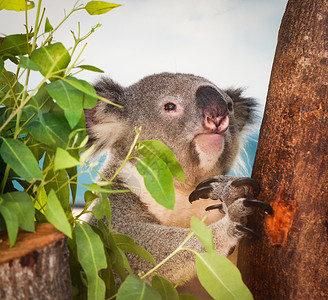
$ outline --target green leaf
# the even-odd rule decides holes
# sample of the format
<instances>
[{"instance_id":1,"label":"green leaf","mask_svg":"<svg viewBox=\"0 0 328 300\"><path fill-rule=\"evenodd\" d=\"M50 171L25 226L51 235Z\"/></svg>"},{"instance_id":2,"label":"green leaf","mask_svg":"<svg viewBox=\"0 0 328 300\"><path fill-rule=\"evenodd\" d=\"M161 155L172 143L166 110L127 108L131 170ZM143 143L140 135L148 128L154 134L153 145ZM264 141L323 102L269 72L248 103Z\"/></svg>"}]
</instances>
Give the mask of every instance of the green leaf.
<instances>
[{"instance_id":1,"label":"green leaf","mask_svg":"<svg viewBox=\"0 0 328 300\"><path fill-rule=\"evenodd\" d=\"M4 69L4 61L0 56L0 71L1 73Z\"/></svg>"},{"instance_id":2,"label":"green leaf","mask_svg":"<svg viewBox=\"0 0 328 300\"><path fill-rule=\"evenodd\" d=\"M92 210L95 217L98 220L102 219L103 215L104 216L109 220L111 219L111 210L109 201L108 196L106 193L102 193L99 200Z\"/></svg>"},{"instance_id":3,"label":"green leaf","mask_svg":"<svg viewBox=\"0 0 328 300\"><path fill-rule=\"evenodd\" d=\"M171 282L166 279L165 278L158 275L155 275L152 280L152 287L158 291L159 292L161 296L161 300L179 300L179 296L177 291L174 287Z\"/></svg>"},{"instance_id":4,"label":"green leaf","mask_svg":"<svg viewBox=\"0 0 328 300\"><path fill-rule=\"evenodd\" d=\"M21 177L29 181L38 180L42 180L44 177L36 160L32 152L26 145L19 141L12 139L4 139L0 150L3 160Z\"/></svg>"},{"instance_id":5,"label":"green leaf","mask_svg":"<svg viewBox=\"0 0 328 300\"><path fill-rule=\"evenodd\" d=\"M113 267L113 268L117 273L122 281L127 277L126 269L132 275L132 271L128 261L123 251L119 248L118 247L115 242L112 234L108 226L106 226L104 222L101 220L98 221L98 227L94 230L98 230L101 231L101 239L103 243L104 246L108 249L109 249L108 253L110 256Z\"/></svg>"},{"instance_id":6,"label":"green leaf","mask_svg":"<svg viewBox=\"0 0 328 300\"><path fill-rule=\"evenodd\" d=\"M61 148L57 148L57 149L54 162L55 170L56 171L57 170L70 168L78 165L80 162L69 154L67 151Z\"/></svg>"},{"instance_id":7,"label":"green leaf","mask_svg":"<svg viewBox=\"0 0 328 300\"><path fill-rule=\"evenodd\" d=\"M37 195L36 202L35 200L35 205L34 205L37 210L44 214L48 199L46 191L44 187L42 187L40 191Z\"/></svg>"},{"instance_id":8,"label":"green leaf","mask_svg":"<svg viewBox=\"0 0 328 300\"><path fill-rule=\"evenodd\" d=\"M79 261L87 277L88 291L88 299L101 300L105 299L105 292L106 290L105 285L101 278L98 276L98 272L102 269L105 269L107 266L106 258L103 244L100 238L91 228L87 223L80 224L76 221L75 226L77 253Z\"/></svg>"},{"instance_id":9,"label":"green leaf","mask_svg":"<svg viewBox=\"0 0 328 300\"><path fill-rule=\"evenodd\" d=\"M80 66L76 66L76 68L80 68L86 70L100 73L104 73L104 71L94 66L88 65L78 65Z\"/></svg>"},{"instance_id":10,"label":"green leaf","mask_svg":"<svg viewBox=\"0 0 328 300\"><path fill-rule=\"evenodd\" d=\"M120 288L117 295L117 300L161 300L161 297L159 293L145 282L133 275L129 275L123 283Z\"/></svg>"},{"instance_id":11,"label":"green leaf","mask_svg":"<svg viewBox=\"0 0 328 300\"><path fill-rule=\"evenodd\" d=\"M143 176L145 185L147 189L151 195L158 203L162 205L166 208L173 210L175 203L175 196L174 185L172 175L169 169L166 164L162 160L155 156L151 157L145 157L138 160L136 167L139 173L139 174Z\"/></svg>"},{"instance_id":12,"label":"green leaf","mask_svg":"<svg viewBox=\"0 0 328 300\"><path fill-rule=\"evenodd\" d=\"M43 113L39 111L37 115L27 124L26 128L31 134L35 139L49 146L54 150L58 147L63 148L67 147L69 135L71 131L70 127L66 120L63 116L56 115L52 113Z\"/></svg>"},{"instance_id":13,"label":"green leaf","mask_svg":"<svg viewBox=\"0 0 328 300\"><path fill-rule=\"evenodd\" d=\"M0 10L4 9L9 10L19 11L23 11L31 9L35 6L33 1L19 0L0 0Z\"/></svg>"},{"instance_id":14,"label":"green leaf","mask_svg":"<svg viewBox=\"0 0 328 300\"><path fill-rule=\"evenodd\" d=\"M47 169L48 171L45 179L46 185L44 186L48 195L52 189L56 191L56 195L58 198L67 216L69 219L72 215L70 203L70 194L69 185L67 184L68 180L66 169L62 169L55 172L53 164L53 158L50 154L46 153L43 163L43 170Z\"/></svg>"},{"instance_id":15,"label":"green leaf","mask_svg":"<svg viewBox=\"0 0 328 300\"><path fill-rule=\"evenodd\" d=\"M83 93L84 98L83 101L83 107L89 109L94 108L97 104L97 100L98 96L93 86L91 85L86 81L74 78L75 77L70 77L63 79L64 81L76 89Z\"/></svg>"},{"instance_id":16,"label":"green leaf","mask_svg":"<svg viewBox=\"0 0 328 300\"><path fill-rule=\"evenodd\" d=\"M28 53L32 46L28 43L33 34L12 34L14 35L9 35L4 38L0 46L0 56L5 58L6 60L6 57L11 56L24 55Z\"/></svg>"},{"instance_id":17,"label":"green leaf","mask_svg":"<svg viewBox=\"0 0 328 300\"><path fill-rule=\"evenodd\" d=\"M226 299L228 300L233 299L237 300L242 299L253 299L252 295L249 290L243 282L239 271L233 264L229 259L216 253L196 253L196 264L197 274L200 281L203 286L211 296L215 299Z\"/></svg>"},{"instance_id":18,"label":"green leaf","mask_svg":"<svg viewBox=\"0 0 328 300\"><path fill-rule=\"evenodd\" d=\"M48 195L48 199L45 214L46 219L52 224L60 231L64 233L68 237L72 238L72 230L71 226L68 221L65 213L63 208L54 191L55 190L51 190Z\"/></svg>"},{"instance_id":19,"label":"green leaf","mask_svg":"<svg viewBox=\"0 0 328 300\"><path fill-rule=\"evenodd\" d=\"M104 14L113 9L122 5L118 4L110 3L107 2L101 1L89 1L85 7L86 11L91 15L97 15Z\"/></svg>"},{"instance_id":20,"label":"green leaf","mask_svg":"<svg viewBox=\"0 0 328 300\"><path fill-rule=\"evenodd\" d=\"M33 61L27 57L23 56L24 55L19 55L20 60L19 64L19 68L20 67L27 69L38 71L40 71L40 68L38 64L37 64Z\"/></svg>"},{"instance_id":21,"label":"green leaf","mask_svg":"<svg viewBox=\"0 0 328 300\"><path fill-rule=\"evenodd\" d=\"M204 246L207 252L211 252L209 253L215 252L215 250L212 233L211 229L205 225L206 224L195 217L193 215L191 218L190 225L191 229Z\"/></svg>"},{"instance_id":22,"label":"green leaf","mask_svg":"<svg viewBox=\"0 0 328 300\"><path fill-rule=\"evenodd\" d=\"M130 191L128 190L112 190L108 188L104 188L95 183L91 184L81 184L81 185L90 190L95 192L108 193L125 193Z\"/></svg>"},{"instance_id":23,"label":"green leaf","mask_svg":"<svg viewBox=\"0 0 328 300\"><path fill-rule=\"evenodd\" d=\"M24 192L13 192L0 195L0 213L3 217L5 221L9 236L10 246L13 246L16 240L19 225L24 231L34 232L35 229L34 224L34 205L32 200L28 194Z\"/></svg>"},{"instance_id":24,"label":"green leaf","mask_svg":"<svg viewBox=\"0 0 328 300\"><path fill-rule=\"evenodd\" d=\"M61 76L64 74L64 71L70 62L71 58L68 52L62 43L56 43L47 46L41 47L35 50L31 54L31 60L35 62L35 63L39 65L41 74L44 76L52 77L52 74L56 73L56 75ZM50 80L55 80L54 78L50 78Z\"/></svg>"},{"instance_id":25,"label":"green leaf","mask_svg":"<svg viewBox=\"0 0 328 300\"><path fill-rule=\"evenodd\" d=\"M52 31L53 29L52 25L51 25L49 20L48 17L46 19L44 32L46 33Z\"/></svg>"},{"instance_id":26,"label":"green leaf","mask_svg":"<svg viewBox=\"0 0 328 300\"><path fill-rule=\"evenodd\" d=\"M11 100L13 101L13 94L17 97L23 90L23 86L18 82L15 74L11 72L5 71L1 73L0 74L0 99L2 104L6 106L10 106ZM2 100L6 98L8 99L6 100Z\"/></svg>"},{"instance_id":27,"label":"green leaf","mask_svg":"<svg viewBox=\"0 0 328 300\"><path fill-rule=\"evenodd\" d=\"M76 198L77 190L77 167L74 167L66 169L67 175L69 176L70 180L70 187L72 199L72 203L74 207Z\"/></svg>"},{"instance_id":28,"label":"green leaf","mask_svg":"<svg viewBox=\"0 0 328 300\"><path fill-rule=\"evenodd\" d=\"M10 243L10 247L11 247L15 244L18 232L18 220L17 216L14 211L11 210L7 207L3 205L1 205L0 208L0 213L3 217L5 221L6 227L8 234L9 241Z\"/></svg>"},{"instance_id":29,"label":"green leaf","mask_svg":"<svg viewBox=\"0 0 328 300\"><path fill-rule=\"evenodd\" d=\"M88 204L88 203L93 201L98 198L98 195L95 194L88 190L84 193L84 199L86 204Z\"/></svg>"},{"instance_id":30,"label":"green leaf","mask_svg":"<svg viewBox=\"0 0 328 300\"><path fill-rule=\"evenodd\" d=\"M120 234L113 234L113 238L117 246L122 250L131 253L135 254L147 261L155 265L156 263L153 257L150 253L140 246L135 243L133 239L126 235Z\"/></svg>"},{"instance_id":31,"label":"green leaf","mask_svg":"<svg viewBox=\"0 0 328 300\"><path fill-rule=\"evenodd\" d=\"M147 157L151 155L156 156L163 160L167 165L171 172L173 176L180 180L180 181L184 183L185 181L185 176L184 172L182 168L171 149L161 142L156 140L149 140L147 141L143 141L138 143L137 146L138 152L145 157Z\"/></svg>"},{"instance_id":32,"label":"green leaf","mask_svg":"<svg viewBox=\"0 0 328 300\"><path fill-rule=\"evenodd\" d=\"M93 87L86 82L82 80L78 80L74 78L69 78L65 79L61 79L53 82L46 87L49 93L56 101L59 106L64 110L65 116L69 123L73 129L78 123L83 113L83 108L90 108L94 107L97 103L97 96L95 91Z\"/></svg>"}]
</instances>

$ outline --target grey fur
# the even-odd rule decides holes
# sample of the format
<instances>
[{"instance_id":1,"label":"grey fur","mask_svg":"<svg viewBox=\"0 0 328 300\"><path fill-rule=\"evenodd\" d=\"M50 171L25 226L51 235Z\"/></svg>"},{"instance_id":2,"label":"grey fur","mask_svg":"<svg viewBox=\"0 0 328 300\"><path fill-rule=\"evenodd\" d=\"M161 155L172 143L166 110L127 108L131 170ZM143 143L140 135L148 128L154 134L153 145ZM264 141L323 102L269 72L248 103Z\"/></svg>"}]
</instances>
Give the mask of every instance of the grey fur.
<instances>
[{"instance_id":1,"label":"grey fur","mask_svg":"<svg viewBox=\"0 0 328 300\"><path fill-rule=\"evenodd\" d=\"M213 232L216 251L227 256L244 234L236 229L237 224L245 225L245 217L253 211L243 205L243 200L249 190L243 187L235 188L231 187L232 177L223 175L227 173L233 164L239 152L241 138L247 126L252 124L255 117L255 99L243 97L240 89L223 91L205 78L187 74L163 73L149 76L126 88L122 87L108 78L103 78L94 85L98 94L124 107L120 109L101 101L94 109L86 111L86 120L91 143L96 143L96 152L109 151L109 156L102 171L106 177L110 178L124 159L135 135L134 128L142 125L141 140L155 139L163 142L173 150L186 173L186 186L176 182L176 201L183 204L181 212L188 210L198 204L188 204L188 196L200 181L218 175L219 183L212 184L213 190L210 196L214 199L222 199L225 216L216 211L209 212L209 223L214 220L209 226ZM129 188L135 192L123 194L113 194L110 199L112 210L112 227L121 233L127 234L152 254L158 263L169 255L182 242L189 232L188 226L190 215L184 221L164 209L160 208L145 195L143 184L135 173L134 165L132 161L130 165L119 175L116 182L118 188ZM213 165L208 168L194 141L195 136L204 131L204 111L199 106L195 97L197 90L202 87L210 87L216 90L220 98L227 103L227 107L234 108L229 113L230 124L228 130L224 132L224 149ZM178 254L160 269L159 273L176 283L185 278L193 278L195 274L194 255L187 250ZM130 264L136 273L145 272L151 267L148 263L134 256L129 255ZM162 107L168 102L176 103L182 112L176 117L171 117ZM201 252L205 250L196 238L192 237L187 246ZM200 216L205 215L205 208L210 203L199 199L203 206L199 211Z\"/></svg>"}]
</instances>

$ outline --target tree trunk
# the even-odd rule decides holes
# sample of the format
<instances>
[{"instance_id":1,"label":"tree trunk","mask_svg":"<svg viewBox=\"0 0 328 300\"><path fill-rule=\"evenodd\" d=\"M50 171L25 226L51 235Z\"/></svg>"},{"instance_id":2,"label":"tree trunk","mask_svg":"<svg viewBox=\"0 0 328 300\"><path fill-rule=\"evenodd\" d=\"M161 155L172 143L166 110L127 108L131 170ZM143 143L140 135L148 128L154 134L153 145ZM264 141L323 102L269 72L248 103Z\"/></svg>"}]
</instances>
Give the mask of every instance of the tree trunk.
<instances>
[{"instance_id":1,"label":"tree trunk","mask_svg":"<svg viewBox=\"0 0 328 300\"><path fill-rule=\"evenodd\" d=\"M249 223L249 227L255 228L262 233L260 240L243 240L239 249L238 266L242 272L243 278L256 299L328 299L328 141L328 0L289 0L280 29L267 100L253 172L253 177L260 183L262 190L258 198L270 202L274 210L274 217L267 217L263 227L263 217L254 217Z\"/></svg>"},{"instance_id":2,"label":"tree trunk","mask_svg":"<svg viewBox=\"0 0 328 300\"><path fill-rule=\"evenodd\" d=\"M44 299L61 300L72 299L71 281L69 267L69 254L67 246L67 238L50 224L45 223L37 226L36 233L31 233L23 232L19 233L17 241L13 248L9 248L9 243L7 237L4 233L0 236L0 299L21 300L29 299L34 300Z\"/></svg>"}]
</instances>

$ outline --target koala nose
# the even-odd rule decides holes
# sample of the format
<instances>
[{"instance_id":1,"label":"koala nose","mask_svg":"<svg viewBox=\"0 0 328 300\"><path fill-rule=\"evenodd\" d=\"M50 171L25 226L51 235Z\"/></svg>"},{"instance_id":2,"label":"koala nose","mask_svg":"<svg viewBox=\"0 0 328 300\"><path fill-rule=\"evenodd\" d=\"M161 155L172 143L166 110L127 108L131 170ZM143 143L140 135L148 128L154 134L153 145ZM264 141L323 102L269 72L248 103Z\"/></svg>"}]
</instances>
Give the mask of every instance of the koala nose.
<instances>
[{"instance_id":1,"label":"koala nose","mask_svg":"<svg viewBox=\"0 0 328 300\"><path fill-rule=\"evenodd\" d=\"M227 115L223 117L221 116L213 118L205 114L204 123L204 127L209 130L218 133L222 133L226 131L228 129L229 125L229 116Z\"/></svg>"},{"instance_id":2,"label":"koala nose","mask_svg":"<svg viewBox=\"0 0 328 300\"><path fill-rule=\"evenodd\" d=\"M228 128L229 124L229 112L227 104L222 95L218 91L211 87L202 87L197 90L196 94L196 98L197 104L201 111L203 115L204 119L204 127L212 132L221 133L225 132Z\"/></svg>"}]
</instances>

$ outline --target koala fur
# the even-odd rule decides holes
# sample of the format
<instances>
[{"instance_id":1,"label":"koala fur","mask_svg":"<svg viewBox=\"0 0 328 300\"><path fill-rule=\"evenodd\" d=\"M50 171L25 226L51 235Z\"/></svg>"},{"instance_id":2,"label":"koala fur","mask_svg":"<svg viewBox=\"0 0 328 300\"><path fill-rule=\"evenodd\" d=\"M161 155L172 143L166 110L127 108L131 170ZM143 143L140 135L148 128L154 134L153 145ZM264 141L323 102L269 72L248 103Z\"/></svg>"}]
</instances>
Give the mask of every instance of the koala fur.
<instances>
[{"instance_id":1,"label":"koala fur","mask_svg":"<svg viewBox=\"0 0 328 300\"><path fill-rule=\"evenodd\" d=\"M108 78L103 78L94 85L98 94L124 107L118 108L100 100L95 108L85 111L86 121L90 142L96 144L95 153L107 151L107 158L102 171L104 176L110 179L125 158L135 136L135 127L143 126L139 141L153 139L161 141L171 148L185 171L186 179L185 185L176 180L175 184L176 202L174 210L168 210L155 202L145 188L142 178L136 170L135 161L129 161L115 180L116 188L129 189L130 193L110 195L112 211L112 228L131 237L153 255L156 262L160 262L178 247L188 234L191 215L201 219L207 214L206 222L213 231L215 248L218 253L228 256L245 234L242 229L245 224L245 217L254 210L244 203L250 187L246 186L233 187L234 178L225 175L233 165L240 151L242 138L246 128L254 122L256 103L254 99L243 97L240 89L224 91L204 78L188 74L179 74L163 73L146 77L131 86L124 88ZM194 255L189 251L181 251L157 271L176 284L186 277L185 287L196 276ZM205 189L209 192L204 196L201 191L199 197L208 198L190 203L188 197L202 180L215 176L215 178ZM149 270L152 265L135 256L127 255L131 265L136 274ZM186 246L204 253L203 245L193 236ZM220 203L215 199L221 199L222 208L206 211L205 208ZM186 291L196 294L192 286Z\"/></svg>"}]
</instances>

